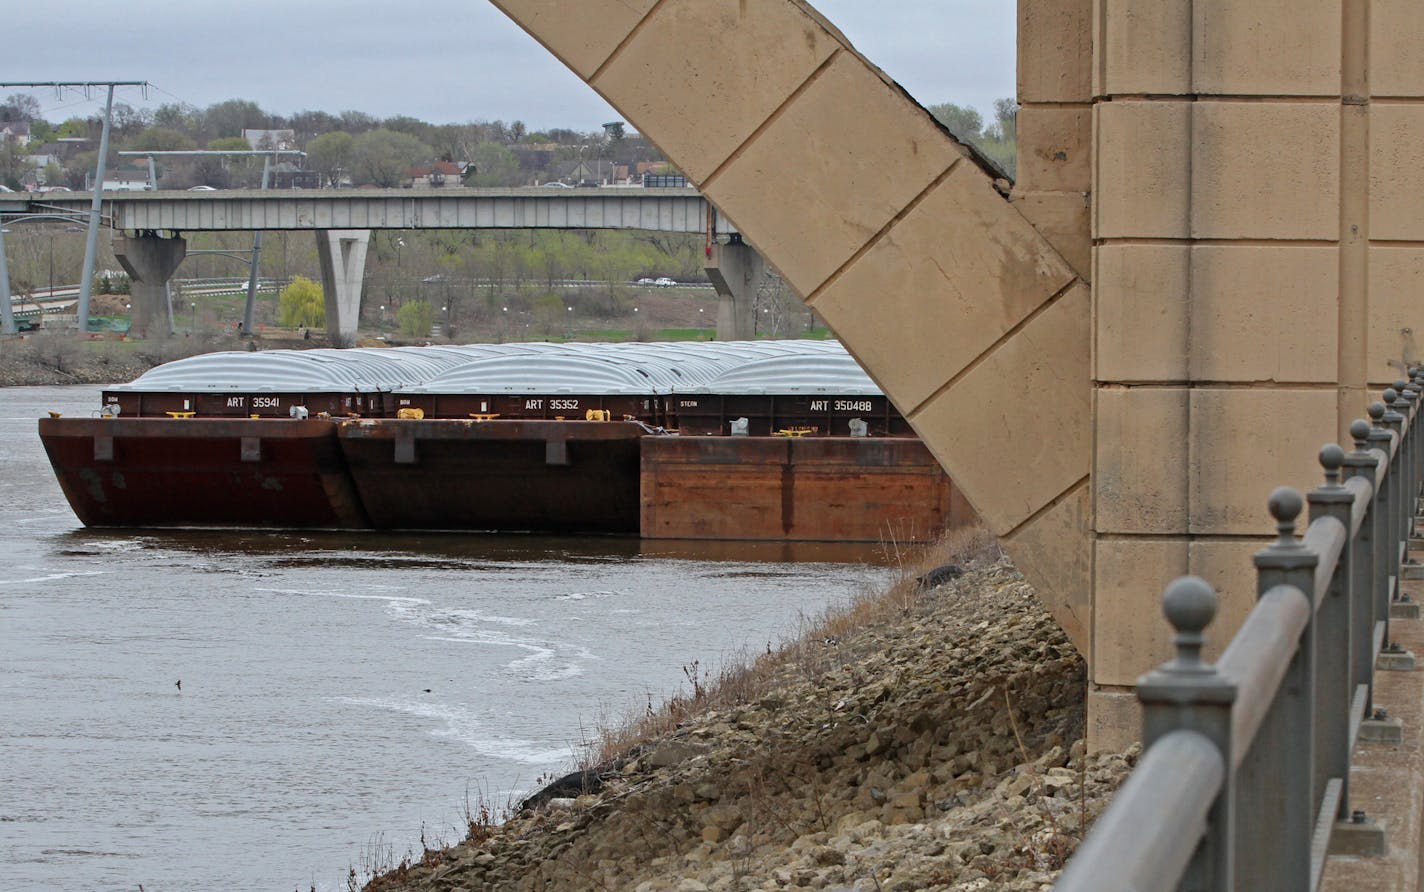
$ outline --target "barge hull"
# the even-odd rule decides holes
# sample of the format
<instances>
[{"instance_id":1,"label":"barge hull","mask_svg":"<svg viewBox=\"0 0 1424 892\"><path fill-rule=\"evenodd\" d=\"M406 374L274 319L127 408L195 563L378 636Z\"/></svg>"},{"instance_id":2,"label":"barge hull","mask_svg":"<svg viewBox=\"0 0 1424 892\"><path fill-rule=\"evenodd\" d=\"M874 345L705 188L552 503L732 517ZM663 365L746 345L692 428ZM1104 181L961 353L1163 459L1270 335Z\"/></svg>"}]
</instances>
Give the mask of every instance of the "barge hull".
<instances>
[{"instance_id":1,"label":"barge hull","mask_svg":"<svg viewBox=\"0 0 1424 892\"><path fill-rule=\"evenodd\" d=\"M66 497L79 519L87 526L188 526L310 528L362 528L368 525L336 441L334 423L322 420L99 418L44 418L39 421L40 437Z\"/></svg>"},{"instance_id":2,"label":"barge hull","mask_svg":"<svg viewBox=\"0 0 1424 892\"><path fill-rule=\"evenodd\" d=\"M946 529L969 522L973 516L927 448L920 441L901 438L679 437L645 439L641 457L641 531L646 538L885 542L930 542Z\"/></svg>"},{"instance_id":3,"label":"barge hull","mask_svg":"<svg viewBox=\"0 0 1424 892\"><path fill-rule=\"evenodd\" d=\"M639 534L638 480L640 443L646 439L642 426L626 422L414 420L378 420L341 421L337 438L373 527L384 529L515 531L559 533Z\"/></svg>"}]
</instances>

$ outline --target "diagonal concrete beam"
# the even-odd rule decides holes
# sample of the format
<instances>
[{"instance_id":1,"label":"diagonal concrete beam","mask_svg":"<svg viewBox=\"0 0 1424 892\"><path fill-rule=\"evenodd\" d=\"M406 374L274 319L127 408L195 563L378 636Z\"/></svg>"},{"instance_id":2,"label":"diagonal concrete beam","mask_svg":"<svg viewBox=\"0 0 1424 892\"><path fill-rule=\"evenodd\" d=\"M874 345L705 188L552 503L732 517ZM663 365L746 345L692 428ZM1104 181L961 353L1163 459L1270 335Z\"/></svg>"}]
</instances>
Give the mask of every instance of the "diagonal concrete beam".
<instances>
[{"instance_id":1,"label":"diagonal concrete beam","mask_svg":"<svg viewBox=\"0 0 1424 892\"><path fill-rule=\"evenodd\" d=\"M992 174L808 4L794 0L491 0L569 66L661 148L824 319L903 412L990 527L999 535L1072 639L1086 653L1090 619L1089 476L1091 446L1088 288L1045 239L996 190Z\"/></svg>"}]
</instances>

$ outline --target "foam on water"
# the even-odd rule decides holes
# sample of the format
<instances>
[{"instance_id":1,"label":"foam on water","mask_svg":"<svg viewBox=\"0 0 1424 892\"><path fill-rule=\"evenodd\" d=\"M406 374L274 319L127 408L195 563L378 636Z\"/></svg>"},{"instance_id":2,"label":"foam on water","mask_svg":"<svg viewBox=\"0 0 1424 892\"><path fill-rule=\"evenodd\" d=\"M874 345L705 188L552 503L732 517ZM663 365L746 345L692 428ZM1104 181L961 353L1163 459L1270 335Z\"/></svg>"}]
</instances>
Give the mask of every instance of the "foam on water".
<instances>
[{"instance_id":1,"label":"foam on water","mask_svg":"<svg viewBox=\"0 0 1424 892\"><path fill-rule=\"evenodd\" d=\"M428 731L432 736L451 739L467 746L479 754L524 765L545 766L558 763L571 757L568 748L550 748L545 744L521 738L501 736L492 732L487 721L478 717L472 709L465 705L402 699L372 698L340 698L341 702L359 706L371 707L442 722L444 726Z\"/></svg>"}]
</instances>

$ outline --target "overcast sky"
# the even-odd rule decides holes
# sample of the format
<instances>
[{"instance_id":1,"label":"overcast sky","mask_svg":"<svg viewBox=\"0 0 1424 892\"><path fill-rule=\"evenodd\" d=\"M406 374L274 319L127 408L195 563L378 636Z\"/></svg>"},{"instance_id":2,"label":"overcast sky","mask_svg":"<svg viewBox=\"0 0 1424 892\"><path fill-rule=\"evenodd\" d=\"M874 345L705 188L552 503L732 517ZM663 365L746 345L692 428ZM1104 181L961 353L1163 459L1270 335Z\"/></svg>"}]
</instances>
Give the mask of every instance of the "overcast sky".
<instances>
[{"instance_id":1,"label":"overcast sky","mask_svg":"<svg viewBox=\"0 0 1424 892\"><path fill-rule=\"evenodd\" d=\"M248 0L230 3L156 0L120 5L108 0L51 0L13 5L3 13L7 38L0 54L0 81L147 80L156 86L146 102L135 88L121 91L117 97L139 108L179 101L202 107L231 98L250 99L271 113L358 110L380 117L403 114L438 123L519 118L534 130L558 126L587 131L618 117L595 93L490 4L477 0L433 4L320 0ZM1014 95L1015 3L1005 0L814 0L814 4L865 54L924 104L949 101L975 106L989 119L993 99ZM50 121L91 113L97 102L72 93L58 100L51 89L4 89L35 94Z\"/></svg>"}]
</instances>

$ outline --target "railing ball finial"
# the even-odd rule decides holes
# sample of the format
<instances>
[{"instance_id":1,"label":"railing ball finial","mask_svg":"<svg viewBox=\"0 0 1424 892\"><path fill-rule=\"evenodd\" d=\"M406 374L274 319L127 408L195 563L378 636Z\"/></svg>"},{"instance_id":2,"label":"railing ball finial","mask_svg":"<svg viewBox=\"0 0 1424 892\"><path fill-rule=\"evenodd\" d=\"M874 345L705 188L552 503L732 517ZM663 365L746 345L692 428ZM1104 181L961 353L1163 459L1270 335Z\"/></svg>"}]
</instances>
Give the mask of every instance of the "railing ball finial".
<instances>
[{"instance_id":1,"label":"railing ball finial","mask_svg":"<svg viewBox=\"0 0 1424 892\"><path fill-rule=\"evenodd\" d=\"M1218 594L1204 579L1194 576L1183 576L1172 581L1165 589L1163 599L1163 611L1175 631L1174 642L1177 651L1176 658L1171 665L1171 669L1178 672L1207 671L1208 667L1201 661L1201 651L1205 641L1203 631L1215 617L1218 605Z\"/></svg>"},{"instance_id":2,"label":"railing ball finial","mask_svg":"<svg viewBox=\"0 0 1424 892\"><path fill-rule=\"evenodd\" d=\"M1387 408L1393 405L1399 397L1399 392L1392 387L1385 389L1382 395L1383 404Z\"/></svg>"},{"instance_id":3,"label":"railing ball finial","mask_svg":"<svg viewBox=\"0 0 1424 892\"><path fill-rule=\"evenodd\" d=\"M1371 428L1370 422L1364 419L1357 419L1350 424L1349 432L1354 441L1355 449L1362 452L1369 449L1368 439Z\"/></svg>"},{"instance_id":4,"label":"railing ball finial","mask_svg":"<svg viewBox=\"0 0 1424 892\"><path fill-rule=\"evenodd\" d=\"M1374 401L1367 408L1367 412L1376 427L1381 424L1386 411L1386 407L1384 403L1380 401Z\"/></svg>"},{"instance_id":5,"label":"railing ball finial","mask_svg":"<svg viewBox=\"0 0 1424 892\"><path fill-rule=\"evenodd\" d=\"M1326 443L1319 452L1319 461L1325 471L1325 487L1335 489L1340 488L1341 472L1345 458L1345 452L1337 443Z\"/></svg>"},{"instance_id":6,"label":"railing ball finial","mask_svg":"<svg viewBox=\"0 0 1424 892\"><path fill-rule=\"evenodd\" d=\"M1298 491L1289 487L1279 487L1273 491L1268 500L1268 510L1277 522L1278 539L1274 546L1278 548L1282 547L1293 548L1297 546L1295 538L1296 519L1304 508L1304 499Z\"/></svg>"}]
</instances>

